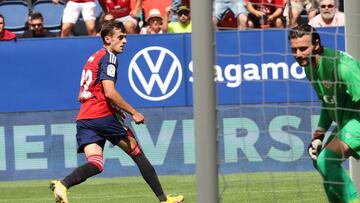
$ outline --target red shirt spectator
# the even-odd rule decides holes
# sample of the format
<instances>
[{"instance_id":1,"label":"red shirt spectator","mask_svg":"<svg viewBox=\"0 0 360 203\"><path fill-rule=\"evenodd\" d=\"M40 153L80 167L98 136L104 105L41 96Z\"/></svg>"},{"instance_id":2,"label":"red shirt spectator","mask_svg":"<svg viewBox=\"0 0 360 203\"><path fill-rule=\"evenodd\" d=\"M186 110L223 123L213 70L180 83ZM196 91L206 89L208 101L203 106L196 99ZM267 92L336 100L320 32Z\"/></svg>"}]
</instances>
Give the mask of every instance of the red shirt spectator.
<instances>
[{"instance_id":1,"label":"red shirt spectator","mask_svg":"<svg viewBox=\"0 0 360 203\"><path fill-rule=\"evenodd\" d=\"M126 33L131 34L139 33L138 32L137 27L138 21L137 19L140 14L142 10L142 1L144 0L136 0L135 4L134 9L131 9L131 0L98 0L100 5L101 5L102 9L105 13L109 13L113 14L113 15L117 21L123 22L126 30Z\"/></svg>"},{"instance_id":2,"label":"red shirt spectator","mask_svg":"<svg viewBox=\"0 0 360 203\"><path fill-rule=\"evenodd\" d=\"M115 18L119 18L122 17L127 16L130 14L131 10L131 1L129 0L99 0L100 5L101 5L105 8L102 10L109 12L113 14Z\"/></svg>"},{"instance_id":3,"label":"red shirt spectator","mask_svg":"<svg viewBox=\"0 0 360 203\"><path fill-rule=\"evenodd\" d=\"M248 9L249 13L248 18L248 25L250 28L253 27L257 28L276 27L285 27L285 23L282 17L284 2L283 0L244 0Z\"/></svg>"},{"instance_id":4,"label":"red shirt spectator","mask_svg":"<svg viewBox=\"0 0 360 203\"><path fill-rule=\"evenodd\" d=\"M4 29L5 25L5 21L3 16L1 14L0 16L0 41L5 41L14 40L16 39L16 35L12 32Z\"/></svg>"},{"instance_id":5,"label":"red shirt spectator","mask_svg":"<svg viewBox=\"0 0 360 203\"><path fill-rule=\"evenodd\" d=\"M245 3L251 2L251 3L256 10L264 12L266 15L270 15L274 13L278 8L283 8L284 4L283 0L244 0Z\"/></svg>"}]
</instances>

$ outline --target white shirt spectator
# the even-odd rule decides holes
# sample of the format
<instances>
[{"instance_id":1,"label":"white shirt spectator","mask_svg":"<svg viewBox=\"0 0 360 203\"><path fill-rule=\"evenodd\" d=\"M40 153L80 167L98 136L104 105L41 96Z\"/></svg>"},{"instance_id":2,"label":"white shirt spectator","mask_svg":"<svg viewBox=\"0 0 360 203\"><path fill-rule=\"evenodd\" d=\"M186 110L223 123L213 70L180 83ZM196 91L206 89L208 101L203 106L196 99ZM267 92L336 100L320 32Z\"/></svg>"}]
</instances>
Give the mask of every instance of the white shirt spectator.
<instances>
[{"instance_id":1,"label":"white shirt spectator","mask_svg":"<svg viewBox=\"0 0 360 203\"><path fill-rule=\"evenodd\" d=\"M161 34L163 33L162 29L163 19L159 10L157 9L152 9L149 11L149 15L146 21L147 21L148 25L145 27L141 29L140 34Z\"/></svg>"},{"instance_id":2,"label":"white shirt spectator","mask_svg":"<svg viewBox=\"0 0 360 203\"><path fill-rule=\"evenodd\" d=\"M313 26L314 27L322 27L339 26L345 26L345 17L344 13L337 11L339 12L336 12L332 21L330 22L332 23L326 23L323 19L321 15L321 14L316 15L314 18L309 21L309 25Z\"/></svg>"},{"instance_id":3,"label":"white shirt spectator","mask_svg":"<svg viewBox=\"0 0 360 203\"><path fill-rule=\"evenodd\" d=\"M314 27L319 27L340 26L344 26L345 24L345 17L344 13L338 11L337 2L336 0L320 0L319 3L319 8L320 14L316 15L314 18L309 21L309 25L313 26Z\"/></svg>"}]
</instances>

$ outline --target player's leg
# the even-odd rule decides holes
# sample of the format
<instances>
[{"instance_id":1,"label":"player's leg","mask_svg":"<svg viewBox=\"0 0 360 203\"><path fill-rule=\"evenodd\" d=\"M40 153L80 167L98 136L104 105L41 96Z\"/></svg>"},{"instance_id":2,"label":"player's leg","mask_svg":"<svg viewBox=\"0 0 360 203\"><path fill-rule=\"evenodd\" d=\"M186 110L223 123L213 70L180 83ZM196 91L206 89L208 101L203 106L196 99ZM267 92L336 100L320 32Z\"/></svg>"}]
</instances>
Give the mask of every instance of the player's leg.
<instances>
[{"instance_id":1,"label":"player's leg","mask_svg":"<svg viewBox=\"0 0 360 203\"><path fill-rule=\"evenodd\" d=\"M323 176L324 181L323 182L323 186L327 196L330 202L340 202L340 201L336 195L332 192L332 189L328 183L327 185L327 182L326 177ZM339 132L338 128L336 126L332 132L329 137L328 137L324 146L327 146L335 137ZM313 161L313 165L316 170L322 175L322 174L317 165L317 161Z\"/></svg>"},{"instance_id":2,"label":"player's leg","mask_svg":"<svg viewBox=\"0 0 360 203\"><path fill-rule=\"evenodd\" d=\"M71 187L75 185L79 184L83 182L88 178L93 176L101 172L103 167L102 151L102 147L96 143L85 145L84 149L88 162L78 167L71 173L62 180L54 180L50 182L50 187L53 192L56 202L61 202L68 203L67 196L67 190Z\"/></svg>"},{"instance_id":3,"label":"player's leg","mask_svg":"<svg viewBox=\"0 0 360 203\"><path fill-rule=\"evenodd\" d=\"M78 167L70 174L64 178L61 182L68 189L73 186L79 184L83 182L90 177L91 177L100 173L103 171L103 156L102 152L104 143L91 143L93 144L89 144L84 147L84 151L87 159L86 163Z\"/></svg>"},{"instance_id":4,"label":"player's leg","mask_svg":"<svg viewBox=\"0 0 360 203\"><path fill-rule=\"evenodd\" d=\"M85 145L84 149L87 159L87 163L84 164L78 167L71 173L62 180L61 181L55 180L51 181L50 186L51 189L57 202L64 202L64 203L68 202L67 197L67 190L71 187L75 185L79 184L83 182L88 178L100 173L103 169L102 146L96 143Z\"/></svg>"},{"instance_id":5,"label":"player's leg","mask_svg":"<svg viewBox=\"0 0 360 203\"><path fill-rule=\"evenodd\" d=\"M128 154L134 161L137 165L144 179L158 198L160 202L176 203L183 202L184 198L182 195L176 196L166 196L164 193L161 185L155 170L152 165L142 151L138 143L133 134L130 130L127 130L128 135L127 138L123 139L120 140L117 146L118 146Z\"/></svg>"},{"instance_id":6,"label":"player's leg","mask_svg":"<svg viewBox=\"0 0 360 203\"><path fill-rule=\"evenodd\" d=\"M103 126L100 133L105 138L113 144L118 146L130 156L134 161L137 165L143 177L158 198L160 202L175 203L183 201L184 197L180 195L181 196L171 196L167 197L164 193L155 170L151 164L143 153L136 139L131 131L127 129L126 125L120 116L111 115L101 119L107 124Z\"/></svg>"},{"instance_id":7,"label":"player's leg","mask_svg":"<svg viewBox=\"0 0 360 203\"><path fill-rule=\"evenodd\" d=\"M343 142L336 138L323 150L322 150L317 160L317 166L324 179L324 188L330 202L336 202L333 200L340 200L340 202L349 202L353 201L357 199L357 193L354 185L347 173L347 171L343 169L341 165L345 158L340 154L344 153L348 153L351 149L345 149L344 145L347 146ZM341 152L339 154L334 151Z\"/></svg>"},{"instance_id":8,"label":"player's leg","mask_svg":"<svg viewBox=\"0 0 360 203\"><path fill-rule=\"evenodd\" d=\"M85 2L87 3L82 3L82 14L86 27L88 35L96 35L95 23L96 21L96 4L93 2Z\"/></svg>"},{"instance_id":9,"label":"player's leg","mask_svg":"<svg viewBox=\"0 0 360 203\"><path fill-rule=\"evenodd\" d=\"M61 33L61 37L65 37L70 35L71 33L71 31L78 19L80 14L80 5L81 4L70 1L67 3L63 13L62 24Z\"/></svg>"},{"instance_id":10,"label":"player's leg","mask_svg":"<svg viewBox=\"0 0 360 203\"><path fill-rule=\"evenodd\" d=\"M356 120L351 120L346 124L340 132L338 136L333 139L320 154L317 160L317 166L325 181L324 184L327 185L325 188L327 194L330 202L333 202L332 199L335 195L340 202L352 202L359 201L357 192L354 184L350 178L346 170L342 168L341 163L346 159L352 156L358 159L359 157L359 151L353 150L354 149L359 149L360 143L360 123Z\"/></svg>"},{"instance_id":11,"label":"player's leg","mask_svg":"<svg viewBox=\"0 0 360 203\"><path fill-rule=\"evenodd\" d=\"M54 180L50 182L50 187L53 192L56 202L62 202L67 203L67 190L71 187L75 185L79 184L83 182L88 178L97 174L101 172L103 168L103 164L102 151L105 141L105 139L97 135L97 133L91 129L91 126L97 125L97 119L91 120L83 120L77 121L77 132L76 136L78 145L78 153L86 152L85 153L88 162L78 167L71 173L62 180Z\"/></svg>"}]
</instances>

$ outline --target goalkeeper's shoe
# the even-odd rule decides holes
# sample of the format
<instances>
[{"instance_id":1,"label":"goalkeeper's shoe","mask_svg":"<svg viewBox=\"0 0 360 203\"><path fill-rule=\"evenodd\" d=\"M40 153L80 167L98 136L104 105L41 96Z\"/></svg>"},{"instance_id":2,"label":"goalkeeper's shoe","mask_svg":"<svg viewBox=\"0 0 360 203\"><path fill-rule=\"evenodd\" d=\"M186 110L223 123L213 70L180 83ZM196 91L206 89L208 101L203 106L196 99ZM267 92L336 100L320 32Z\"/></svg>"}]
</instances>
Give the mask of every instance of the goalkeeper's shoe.
<instances>
[{"instance_id":1,"label":"goalkeeper's shoe","mask_svg":"<svg viewBox=\"0 0 360 203\"><path fill-rule=\"evenodd\" d=\"M167 195L167 201L160 202L163 203L183 203L184 201L184 196L182 195L172 196L174 195Z\"/></svg>"},{"instance_id":2,"label":"goalkeeper's shoe","mask_svg":"<svg viewBox=\"0 0 360 203\"><path fill-rule=\"evenodd\" d=\"M61 182L57 180L54 180L50 182L50 186L49 186L53 193L55 198L56 203L68 203L67 194L67 189Z\"/></svg>"}]
</instances>

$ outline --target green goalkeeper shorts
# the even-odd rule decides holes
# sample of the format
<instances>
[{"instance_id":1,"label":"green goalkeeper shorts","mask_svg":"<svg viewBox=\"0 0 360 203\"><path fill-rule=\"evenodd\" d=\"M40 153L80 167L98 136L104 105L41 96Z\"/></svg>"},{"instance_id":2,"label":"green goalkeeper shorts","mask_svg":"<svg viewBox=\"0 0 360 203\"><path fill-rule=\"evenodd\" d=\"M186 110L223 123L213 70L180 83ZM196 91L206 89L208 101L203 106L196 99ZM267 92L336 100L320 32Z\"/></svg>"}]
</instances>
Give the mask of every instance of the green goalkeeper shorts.
<instances>
[{"instance_id":1,"label":"green goalkeeper shorts","mask_svg":"<svg viewBox=\"0 0 360 203\"><path fill-rule=\"evenodd\" d=\"M359 121L355 119L351 119L350 121L346 123L346 124L340 131L340 133L338 133L334 136L336 137L348 145L355 153L353 156L354 158L359 159L360 159L360 123Z\"/></svg>"}]
</instances>

